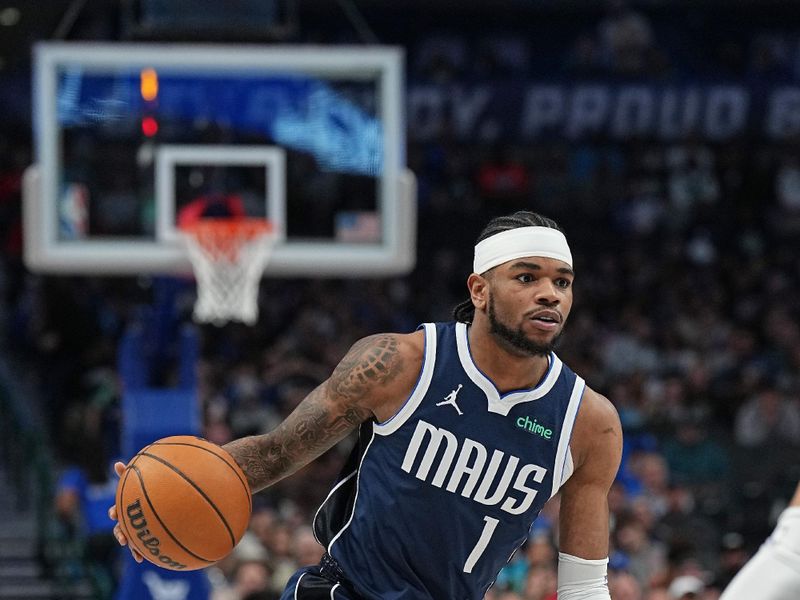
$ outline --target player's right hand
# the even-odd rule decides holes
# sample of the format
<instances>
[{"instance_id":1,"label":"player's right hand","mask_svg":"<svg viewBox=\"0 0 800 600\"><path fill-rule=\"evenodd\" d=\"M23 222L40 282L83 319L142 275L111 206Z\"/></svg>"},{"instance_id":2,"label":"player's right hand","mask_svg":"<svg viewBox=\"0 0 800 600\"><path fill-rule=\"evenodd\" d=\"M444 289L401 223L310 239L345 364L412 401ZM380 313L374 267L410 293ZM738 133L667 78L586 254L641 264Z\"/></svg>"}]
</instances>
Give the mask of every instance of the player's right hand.
<instances>
[{"instance_id":1,"label":"player's right hand","mask_svg":"<svg viewBox=\"0 0 800 600\"><path fill-rule=\"evenodd\" d=\"M144 559L140 553L127 543L128 541L121 528L119 522L117 522L114 527L113 532L116 539L121 546L125 546L127 545L134 559L138 563L142 563ZM117 462L114 466L114 470L119 478L122 475L127 465L121 462ZM109 518L115 521L118 521L116 506L111 506L108 511Z\"/></svg>"}]
</instances>

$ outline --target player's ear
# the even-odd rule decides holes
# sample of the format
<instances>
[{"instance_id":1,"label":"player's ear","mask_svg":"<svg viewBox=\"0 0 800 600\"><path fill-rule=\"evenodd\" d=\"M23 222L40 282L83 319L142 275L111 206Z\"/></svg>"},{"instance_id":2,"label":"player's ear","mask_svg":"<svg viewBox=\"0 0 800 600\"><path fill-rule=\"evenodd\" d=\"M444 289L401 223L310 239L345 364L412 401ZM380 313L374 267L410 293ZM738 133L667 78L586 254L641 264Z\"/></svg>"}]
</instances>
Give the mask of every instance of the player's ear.
<instances>
[{"instance_id":1,"label":"player's ear","mask_svg":"<svg viewBox=\"0 0 800 600\"><path fill-rule=\"evenodd\" d=\"M473 273L468 278L467 284L473 304L476 308L481 310L485 309L488 299L488 280L483 276Z\"/></svg>"}]
</instances>

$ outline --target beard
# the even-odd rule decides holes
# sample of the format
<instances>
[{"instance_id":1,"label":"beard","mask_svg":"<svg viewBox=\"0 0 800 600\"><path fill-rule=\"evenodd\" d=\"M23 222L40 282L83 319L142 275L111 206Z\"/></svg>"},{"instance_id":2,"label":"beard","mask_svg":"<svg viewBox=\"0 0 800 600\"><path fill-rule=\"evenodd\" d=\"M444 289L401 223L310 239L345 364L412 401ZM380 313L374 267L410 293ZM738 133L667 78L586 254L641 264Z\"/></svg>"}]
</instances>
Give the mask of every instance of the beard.
<instances>
[{"instance_id":1,"label":"beard","mask_svg":"<svg viewBox=\"0 0 800 600\"><path fill-rule=\"evenodd\" d=\"M535 356L548 356L554 349L560 337L563 330L558 332L548 343L538 343L528 338L525 334L521 327L514 329L502 322L497 316L493 297L491 294L488 299L487 314L490 325L490 333L498 337L503 345L524 355Z\"/></svg>"}]
</instances>

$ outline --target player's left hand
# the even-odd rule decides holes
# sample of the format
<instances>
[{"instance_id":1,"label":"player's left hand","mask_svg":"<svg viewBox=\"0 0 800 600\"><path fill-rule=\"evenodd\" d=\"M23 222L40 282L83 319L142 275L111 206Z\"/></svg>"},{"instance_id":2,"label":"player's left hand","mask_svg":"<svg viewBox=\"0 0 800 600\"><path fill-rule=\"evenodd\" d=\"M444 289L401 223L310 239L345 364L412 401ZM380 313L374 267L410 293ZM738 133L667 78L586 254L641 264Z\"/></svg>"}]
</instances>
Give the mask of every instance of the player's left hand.
<instances>
[{"instance_id":1,"label":"player's left hand","mask_svg":"<svg viewBox=\"0 0 800 600\"><path fill-rule=\"evenodd\" d=\"M109 518L117 522L114 527L113 532L116 539L121 546L125 546L127 545L134 559L138 563L142 563L144 559L140 553L127 543L128 541L122 530L118 521L116 506L111 506L108 511ZM114 464L114 469L118 477L121 477L126 467L125 463L119 462Z\"/></svg>"}]
</instances>

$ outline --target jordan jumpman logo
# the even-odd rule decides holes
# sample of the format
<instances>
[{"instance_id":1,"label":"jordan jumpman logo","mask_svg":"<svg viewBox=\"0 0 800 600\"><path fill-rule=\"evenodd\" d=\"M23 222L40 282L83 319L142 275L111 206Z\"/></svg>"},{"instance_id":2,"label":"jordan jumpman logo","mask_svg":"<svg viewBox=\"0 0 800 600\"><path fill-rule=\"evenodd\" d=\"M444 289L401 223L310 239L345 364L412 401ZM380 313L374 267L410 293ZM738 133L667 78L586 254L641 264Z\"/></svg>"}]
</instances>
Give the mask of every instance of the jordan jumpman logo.
<instances>
[{"instance_id":1,"label":"jordan jumpman logo","mask_svg":"<svg viewBox=\"0 0 800 600\"><path fill-rule=\"evenodd\" d=\"M463 415L463 413L456 403L456 399L458 393L462 387L462 384L459 384L457 388L453 390L445 397L443 401L437 403L436 406L440 406L450 404L456 409L459 415Z\"/></svg>"}]
</instances>

